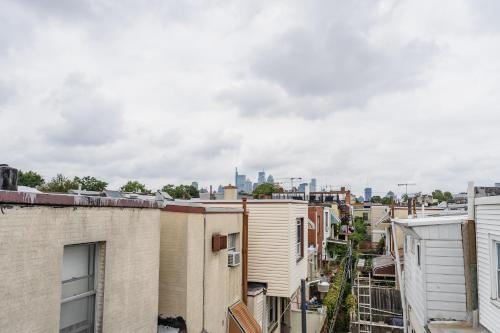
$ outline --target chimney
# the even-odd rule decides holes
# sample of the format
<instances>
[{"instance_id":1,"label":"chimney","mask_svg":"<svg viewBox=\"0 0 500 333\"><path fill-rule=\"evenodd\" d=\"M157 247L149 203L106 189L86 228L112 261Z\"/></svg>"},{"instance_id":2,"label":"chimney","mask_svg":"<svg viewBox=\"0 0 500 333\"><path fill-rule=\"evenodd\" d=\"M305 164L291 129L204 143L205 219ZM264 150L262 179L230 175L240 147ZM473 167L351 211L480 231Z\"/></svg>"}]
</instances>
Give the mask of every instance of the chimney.
<instances>
[{"instance_id":1,"label":"chimney","mask_svg":"<svg viewBox=\"0 0 500 333\"><path fill-rule=\"evenodd\" d=\"M238 192L237 189L239 189L235 186L229 185L224 187L224 200L237 200L237 196Z\"/></svg>"},{"instance_id":2,"label":"chimney","mask_svg":"<svg viewBox=\"0 0 500 333\"><path fill-rule=\"evenodd\" d=\"M0 164L0 190L17 191L17 182L18 170L14 168L10 167L6 164Z\"/></svg>"}]
</instances>

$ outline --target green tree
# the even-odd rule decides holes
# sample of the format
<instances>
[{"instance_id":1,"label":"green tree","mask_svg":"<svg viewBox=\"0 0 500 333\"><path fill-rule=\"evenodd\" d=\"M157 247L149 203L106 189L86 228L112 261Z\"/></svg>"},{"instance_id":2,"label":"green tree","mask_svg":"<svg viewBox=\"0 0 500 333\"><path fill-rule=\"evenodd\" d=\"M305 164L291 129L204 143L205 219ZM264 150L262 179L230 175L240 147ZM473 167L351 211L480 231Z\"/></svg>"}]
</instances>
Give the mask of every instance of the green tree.
<instances>
[{"instance_id":1,"label":"green tree","mask_svg":"<svg viewBox=\"0 0 500 333\"><path fill-rule=\"evenodd\" d=\"M434 200L435 198L440 203L444 201L448 202L452 200L453 198L452 194L451 193L447 191L443 193L441 190L436 190L432 192L432 196Z\"/></svg>"},{"instance_id":2,"label":"green tree","mask_svg":"<svg viewBox=\"0 0 500 333\"><path fill-rule=\"evenodd\" d=\"M163 191L169 194L172 198L179 199L183 199L188 200L192 198L198 198L199 196L199 190L194 187L195 186L189 185L182 185L176 186L172 184L168 184L163 187L162 190Z\"/></svg>"},{"instance_id":3,"label":"green tree","mask_svg":"<svg viewBox=\"0 0 500 333\"><path fill-rule=\"evenodd\" d=\"M86 176L82 178L76 177L75 176L74 181L80 184L81 184L81 186L82 190L93 191L98 191L100 192L106 189L108 183L97 179L94 177Z\"/></svg>"},{"instance_id":4,"label":"green tree","mask_svg":"<svg viewBox=\"0 0 500 333\"><path fill-rule=\"evenodd\" d=\"M124 192L144 193L153 193L149 190L145 188L147 187L143 184L137 181L128 181L126 184L121 187L121 190Z\"/></svg>"},{"instance_id":5,"label":"green tree","mask_svg":"<svg viewBox=\"0 0 500 333\"><path fill-rule=\"evenodd\" d=\"M57 174L56 177L52 178L48 183L43 184L39 186L39 190L43 192L48 192L67 193L69 190L74 189L78 189L79 184L73 180L70 179L65 177L61 174Z\"/></svg>"},{"instance_id":6,"label":"green tree","mask_svg":"<svg viewBox=\"0 0 500 333\"><path fill-rule=\"evenodd\" d=\"M19 171L18 176L18 185L22 186L26 186L34 188L40 186L45 183L45 181L43 177L39 174L31 170L26 172Z\"/></svg>"},{"instance_id":7,"label":"green tree","mask_svg":"<svg viewBox=\"0 0 500 333\"><path fill-rule=\"evenodd\" d=\"M451 194L452 193L447 191L443 193L444 200L447 202L449 202L453 200L453 195Z\"/></svg>"},{"instance_id":8,"label":"green tree","mask_svg":"<svg viewBox=\"0 0 500 333\"><path fill-rule=\"evenodd\" d=\"M386 197L382 198L382 204L385 205L390 205L394 203L394 200L390 197Z\"/></svg>"},{"instance_id":9,"label":"green tree","mask_svg":"<svg viewBox=\"0 0 500 333\"><path fill-rule=\"evenodd\" d=\"M257 186L252 193L254 198L258 198L261 196L265 196L272 195L272 193L276 193L284 191L282 189L282 188L277 185L269 183L264 183Z\"/></svg>"},{"instance_id":10,"label":"green tree","mask_svg":"<svg viewBox=\"0 0 500 333\"><path fill-rule=\"evenodd\" d=\"M382 198L380 196L376 195L377 196L372 196L371 201L373 203L382 203Z\"/></svg>"}]
</instances>

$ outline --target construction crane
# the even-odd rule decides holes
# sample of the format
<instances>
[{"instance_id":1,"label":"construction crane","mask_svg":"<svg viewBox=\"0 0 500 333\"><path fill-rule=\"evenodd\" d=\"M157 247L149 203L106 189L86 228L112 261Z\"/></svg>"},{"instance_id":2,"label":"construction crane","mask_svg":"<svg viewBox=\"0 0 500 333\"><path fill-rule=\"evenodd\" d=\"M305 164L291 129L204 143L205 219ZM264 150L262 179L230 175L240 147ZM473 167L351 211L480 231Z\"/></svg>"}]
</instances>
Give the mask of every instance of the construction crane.
<instances>
[{"instance_id":1,"label":"construction crane","mask_svg":"<svg viewBox=\"0 0 500 333\"><path fill-rule=\"evenodd\" d=\"M294 180L302 180L302 177L288 177L286 178L276 178L276 180L289 180L291 185L292 190L293 188L293 184Z\"/></svg>"}]
</instances>

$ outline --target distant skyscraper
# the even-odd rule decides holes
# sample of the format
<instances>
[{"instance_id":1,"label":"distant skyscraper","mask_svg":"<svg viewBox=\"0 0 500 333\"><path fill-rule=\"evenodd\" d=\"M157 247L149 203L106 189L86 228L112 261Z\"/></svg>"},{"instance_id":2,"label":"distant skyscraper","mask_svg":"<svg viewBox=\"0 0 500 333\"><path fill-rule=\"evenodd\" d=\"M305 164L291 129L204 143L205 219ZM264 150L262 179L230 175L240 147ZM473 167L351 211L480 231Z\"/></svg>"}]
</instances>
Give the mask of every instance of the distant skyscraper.
<instances>
[{"instance_id":1,"label":"distant skyscraper","mask_svg":"<svg viewBox=\"0 0 500 333\"><path fill-rule=\"evenodd\" d=\"M265 171L261 171L259 172L258 173L258 184L262 184L266 182L266 180Z\"/></svg>"},{"instance_id":2,"label":"distant skyscraper","mask_svg":"<svg viewBox=\"0 0 500 333\"><path fill-rule=\"evenodd\" d=\"M269 175L267 179L267 183L274 183L274 179L272 175Z\"/></svg>"},{"instance_id":3,"label":"distant skyscraper","mask_svg":"<svg viewBox=\"0 0 500 333\"><path fill-rule=\"evenodd\" d=\"M253 184L251 180L250 179L246 179L245 184L244 182L244 187L243 191L247 193L252 193L253 191Z\"/></svg>"},{"instance_id":4,"label":"distant skyscraper","mask_svg":"<svg viewBox=\"0 0 500 333\"><path fill-rule=\"evenodd\" d=\"M245 189L246 175L239 174L237 168L235 170L235 185L238 189L238 191L245 191Z\"/></svg>"},{"instance_id":5,"label":"distant skyscraper","mask_svg":"<svg viewBox=\"0 0 500 333\"><path fill-rule=\"evenodd\" d=\"M224 187L221 185L219 185L217 191L219 193L223 193L224 191Z\"/></svg>"},{"instance_id":6,"label":"distant skyscraper","mask_svg":"<svg viewBox=\"0 0 500 333\"><path fill-rule=\"evenodd\" d=\"M497 182L493 185L496 187L500 187L500 182Z\"/></svg>"},{"instance_id":7,"label":"distant skyscraper","mask_svg":"<svg viewBox=\"0 0 500 333\"><path fill-rule=\"evenodd\" d=\"M364 189L364 195L365 193L364 198L366 202L367 202L371 201L372 195L372 188L368 187Z\"/></svg>"},{"instance_id":8,"label":"distant skyscraper","mask_svg":"<svg viewBox=\"0 0 500 333\"><path fill-rule=\"evenodd\" d=\"M199 187L198 182L194 181L193 181L191 185L192 186L197 189L198 189L198 185Z\"/></svg>"},{"instance_id":9,"label":"distant skyscraper","mask_svg":"<svg viewBox=\"0 0 500 333\"><path fill-rule=\"evenodd\" d=\"M306 192L306 188L308 185L308 183L303 183L299 184L298 188L298 192Z\"/></svg>"},{"instance_id":10,"label":"distant skyscraper","mask_svg":"<svg viewBox=\"0 0 500 333\"><path fill-rule=\"evenodd\" d=\"M395 193L391 191L389 191L386 195L386 197L393 199L393 200L396 199Z\"/></svg>"},{"instance_id":11,"label":"distant skyscraper","mask_svg":"<svg viewBox=\"0 0 500 333\"><path fill-rule=\"evenodd\" d=\"M310 192L316 192L317 190L317 182L316 178L311 178L311 180L309 184L309 188Z\"/></svg>"}]
</instances>

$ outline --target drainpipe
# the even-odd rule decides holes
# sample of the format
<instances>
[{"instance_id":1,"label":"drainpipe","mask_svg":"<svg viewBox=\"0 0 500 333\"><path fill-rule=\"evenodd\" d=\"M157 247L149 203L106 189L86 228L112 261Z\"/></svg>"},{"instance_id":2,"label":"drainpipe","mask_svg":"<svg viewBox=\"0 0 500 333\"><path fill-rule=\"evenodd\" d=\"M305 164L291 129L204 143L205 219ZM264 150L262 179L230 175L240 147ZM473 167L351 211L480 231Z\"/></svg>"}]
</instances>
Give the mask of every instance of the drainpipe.
<instances>
[{"instance_id":1,"label":"drainpipe","mask_svg":"<svg viewBox=\"0 0 500 333\"><path fill-rule=\"evenodd\" d=\"M306 313L306 298L305 293L306 289L305 284L305 279L301 279L301 315L302 333L307 333Z\"/></svg>"},{"instance_id":2,"label":"drainpipe","mask_svg":"<svg viewBox=\"0 0 500 333\"><path fill-rule=\"evenodd\" d=\"M397 241L395 225L394 221L391 221L392 232L393 236L394 247L394 251L396 258L396 268L399 282L401 299L403 311L403 321L404 333L407 333L407 315L406 311L407 311L406 305L405 286L404 281L402 277L402 275L400 263L398 243Z\"/></svg>"},{"instance_id":3,"label":"drainpipe","mask_svg":"<svg viewBox=\"0 0 500 333\"><path fill-rule=\"evenodd\" d=\"M248 283L248 219L247 202L247 198L242 198L243 206L243 215L242 238L242 298L243 302L247 305Z\"/></svg>"},{"instance_id":4,"label":"drainpipe","mask_svg":"<svg viewBox=\"0 0 500 333\"><path fill-rule=\"evenodd\" d=\"M206 266L206 216L207 215L203 214L203 278L202 276L203 281L202 286L203 284L203 295L202 300L203 304L202 317L202 333L207 332L205 328L205 302L206 298L205 291L205 280L206 274L205 270Z\"/></svg>"}]
</instances>

